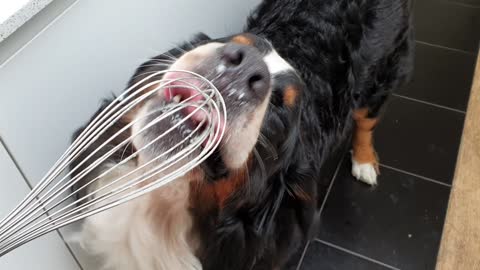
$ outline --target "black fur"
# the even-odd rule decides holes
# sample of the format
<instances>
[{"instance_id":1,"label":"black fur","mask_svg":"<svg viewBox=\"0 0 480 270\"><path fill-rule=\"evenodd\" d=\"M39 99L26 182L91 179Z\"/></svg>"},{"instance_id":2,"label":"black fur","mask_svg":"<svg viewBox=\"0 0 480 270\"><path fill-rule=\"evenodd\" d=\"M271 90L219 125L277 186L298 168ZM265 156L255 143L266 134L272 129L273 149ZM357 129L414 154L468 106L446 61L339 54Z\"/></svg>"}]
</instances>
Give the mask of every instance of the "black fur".
<instances>
[{"instance_id":1,"label":"black fur","mask_svg":"<svg viewBox=\"0 0 480 270\"><path fill-rule=\"evenodd\" d=\"M411 28L410 3L406 0L265 0L249 19L245 32L254 34L270 41L277 52L293 66L305 83L300 101L293 110L281 104L281 93L275 92L261 132L271 141L278 153L278 159L271 158L271 153L259 143L258 148L267 169L267 177L261 173L261 166L251 166L248 185L232 197L227 207L196 215L204 247L201 257L204 269L265 269L282 268L293 253L316 232L317 227L319 203L322 199L325 185L320 181L325 162L339 146L348 141L351 131L353 110L367 107L371 116L377 116L389 93L407 81L412 71L413 47L413 32Z\"/></svg>"},{"instance_id":2,"label":"black fur","mask_svg":"<svg viewBox=\"0 0 480 270\"><path fill-rule=\"evenodd\" d=\"M231 196L223 206L201 202L192 203L191 212L194 218L194 228L201 237L201 246L197 254L205 270L217 270L282 269L290 256L315 234L318 221L318 213L326 188L324 180L326 161L349 141L353 123L352 114L355 109L368 108L370 117L377 117L390 92L406 82L412 72L413 46L413 32L411 25L410 4L408 0L265 0L250 17L245 31L269 41L275 50L295 68L296 72L276 75L270 104L261 131L269 143L259 140L249 168L248 181ZM201 33L191 41L155 58L138 68L129 85L133 84L153 71L167 67L158 66L158 60L168 60L169 56L179 57L183 52L213 40ZM218 179L227 177L228 173L217 153L202 165L207 182L212 183ZM292 108L283 104L283 89L294 81L300 96ZM260 42L256 45L261 52L269 51L269 43ZM215 40L225 42L230 38Z\"/></svg>"}]
</instances>

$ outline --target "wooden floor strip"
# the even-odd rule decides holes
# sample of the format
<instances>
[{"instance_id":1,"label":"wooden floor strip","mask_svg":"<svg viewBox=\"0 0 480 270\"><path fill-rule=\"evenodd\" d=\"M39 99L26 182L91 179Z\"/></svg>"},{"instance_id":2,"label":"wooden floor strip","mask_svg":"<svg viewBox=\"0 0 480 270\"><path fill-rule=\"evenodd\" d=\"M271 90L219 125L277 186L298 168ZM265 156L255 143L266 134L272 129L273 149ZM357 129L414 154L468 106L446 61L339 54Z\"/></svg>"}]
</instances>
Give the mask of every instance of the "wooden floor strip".
<instances>
[{"instance_id":1,"label":"wooden floor strip","mask_svg":"<svg viewBox=\"0 0 480 270\"><path fill-rule=\"evenodd\" d=\"M480 270L480 57L478 57L474 80L471 92L457 164L448 210L437 263L437 270ZM452 95L456 93L452 89Z\"/></svg>"}]
</instances>

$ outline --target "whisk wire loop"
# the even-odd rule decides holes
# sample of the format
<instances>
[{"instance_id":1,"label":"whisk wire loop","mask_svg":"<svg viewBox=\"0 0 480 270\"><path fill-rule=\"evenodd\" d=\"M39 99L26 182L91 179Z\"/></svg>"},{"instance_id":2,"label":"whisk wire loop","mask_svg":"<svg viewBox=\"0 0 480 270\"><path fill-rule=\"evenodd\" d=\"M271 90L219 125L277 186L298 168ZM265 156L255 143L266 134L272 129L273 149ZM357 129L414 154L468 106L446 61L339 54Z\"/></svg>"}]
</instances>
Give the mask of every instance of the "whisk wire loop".
<instances>
[{"instance_id":1,"label":"whisk wire loop","mask_svg":"<svg viewBox=\"0 0 480 270\"><path fill-rule=\"evenodd\" d=\"M34 188L30 192L0 223L0 257L18 247L47 233L142 196L181 177L203 162L215 151L224 135L227 114L224 100L220 93L211 82L201 75L185 70L157 71L147 76L127 89L103 109L84 129ZM112 135L104 140L94 149L89 149L109 130L127 114L162 91L171 91L176 88L190 89L196 93L186 98L166 104L128 122ZM183 133L180 140L142 164L138 164L129 171L116 175L119 168L131 168L127 165L141 154L153 148L156 143L166 139L174 131L184 129L190 119L200 112L205 116L194 128ZM156 125L166 122L171 126L124 158L125 151L135 138L154 129ZM118 143L111 144L123 134L139 124L144 124L138 131L132 132ZM112 156L123 148L125 149L120 160L105 167ZM163 75L167 72L181 73L185 76L173 79L164 79ZM89 178L90 173L103 165L101 174ZM111 175L115 176L106 183L102 183L102 179ZM172 122L179 114L184 116ZM186 108L190 109L187 114L183 113Z\"/></svg>"}]
</instances>

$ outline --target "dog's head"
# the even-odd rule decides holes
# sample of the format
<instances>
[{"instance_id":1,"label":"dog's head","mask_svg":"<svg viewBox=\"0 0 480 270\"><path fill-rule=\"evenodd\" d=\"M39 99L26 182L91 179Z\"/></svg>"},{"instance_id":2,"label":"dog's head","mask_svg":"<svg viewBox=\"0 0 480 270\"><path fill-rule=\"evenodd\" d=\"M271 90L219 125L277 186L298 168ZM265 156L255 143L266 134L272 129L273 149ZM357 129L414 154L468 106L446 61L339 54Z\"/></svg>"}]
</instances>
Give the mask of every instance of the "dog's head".
<instances>
[{"instance_id":1,"label":"dog's head","mask_svg":"<svg viewBox=\"0 0 480 270\"><path fill-rule=\"evenodd\" d=\"M257 159L264 166L283 156L288 158L289 152L293 151L299 117L299 108L303 83L291 65L280 56L266 39L252 34L246 33L214 40L200 33L193 40L156 57L139 67L129 85L133 85L149 75L160 70L168 70L162 75L164 79L174 79L185 75L174 70L185 70L197 73L210 80L221 93L225 101L228 116L224 138L220 143L219 149L211 159L216 162L207 162L203 168L208 171L213 178L223 176L234 170L245 168L249 160ZM184 100L191 95L191 91L183 91L180 87L173 90L162 91L143 105L133 118L145 118L145 114L159 107L166 102L172 102L173 96L179 96ZM152 134L159 130L154 129L132 141L135 147L140 148L158 134ZM155 151L166 150L159 146ZM259 162L249 162L254 166ZM273 169L270 163L267 169Z\"/></svg>"},{"instance_id":2,"label":"dog's head","mask_svg":"<svg viewBox=\"0 0 480 270\"><path fill-rule=\"evenodd\" d=\"M243 33L225 38L211 39L203 34L198 34L194 39L167 52L153 58L139 67L128 84L129 89L137 87L155 94L138 104L101 136L72 164L71 168L78 166L84 167L113 148L120 149L101 164L109 167L113 164L119 164L124 157L135 156L135 160L129 161L131 165L139 167L161 156L181 138L185 130L191 130L195 121L187 121L182 132L178 133L183 126L159 140L155 139L173 124L174 120L185 116L188 110L182 110L164 121L152 126L155 111L159 112L164 104L191 97L192 92L180 87L168 87L156 92L158 79L174 79L185 74L180 74L179 69L196 73L208 79L219 91L225 101L227 116L225 123L225 134L214 153L190 174L192 182L204 184L201 188L214 189L206 192L214 192L214 200L224 202L235 190L239 189L238 183L250 183L248 190L261 193L268 179L282 170L295 171L303 171L300 167L304 165L299 135L300 116L304 84L293 67L279 55L270 42L262 37L247 33ZM88 178L96 177L105 170L103 166L99 166ZM78 163L92 152L96 154L88 163ZM126 147L117 147L129 137L133 137ZM108 101L95 114L99 114L107 107ZM138 151L147 145L153 145L146 151ZM108 144L99 151L94 148ZM139 133L147 124L151 127ZM212 198L203 198L196 198L204 201ZM296 182L302 177L294 176ZM158 74L153 77L148 77L153 74Z\"/></svg>"}]
</instances>

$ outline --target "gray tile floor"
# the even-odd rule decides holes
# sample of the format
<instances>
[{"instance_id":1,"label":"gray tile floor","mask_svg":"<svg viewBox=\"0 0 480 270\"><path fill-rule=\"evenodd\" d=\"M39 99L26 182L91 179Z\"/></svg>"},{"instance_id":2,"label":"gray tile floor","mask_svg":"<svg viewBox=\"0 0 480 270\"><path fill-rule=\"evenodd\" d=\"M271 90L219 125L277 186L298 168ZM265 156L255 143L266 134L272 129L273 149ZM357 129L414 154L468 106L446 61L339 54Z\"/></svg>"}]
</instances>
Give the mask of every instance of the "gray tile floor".
<instances>
[{"instance_id":1,"label":"gray tile floor","mask_svg":"<svg viewBox=\"0 0 480 270\"><path fill-rule=\"evenodd\" d=\"M446 211L472 78L480 33L480 1L470 0L461 1L415 0L416 51L415 74L412 82L403 88L396 90L388 105L382 121L375 134L376 148L380 156L381 170L378 187L372 188L355 181L350 173L349 155L345 155L339 170L331 180L331 189L325 199L319 236L307 244L305 249L292 262L289 269L305 270L316 269L326 270L397 269L434 270Z\"/></svg>"}]
</instances>

